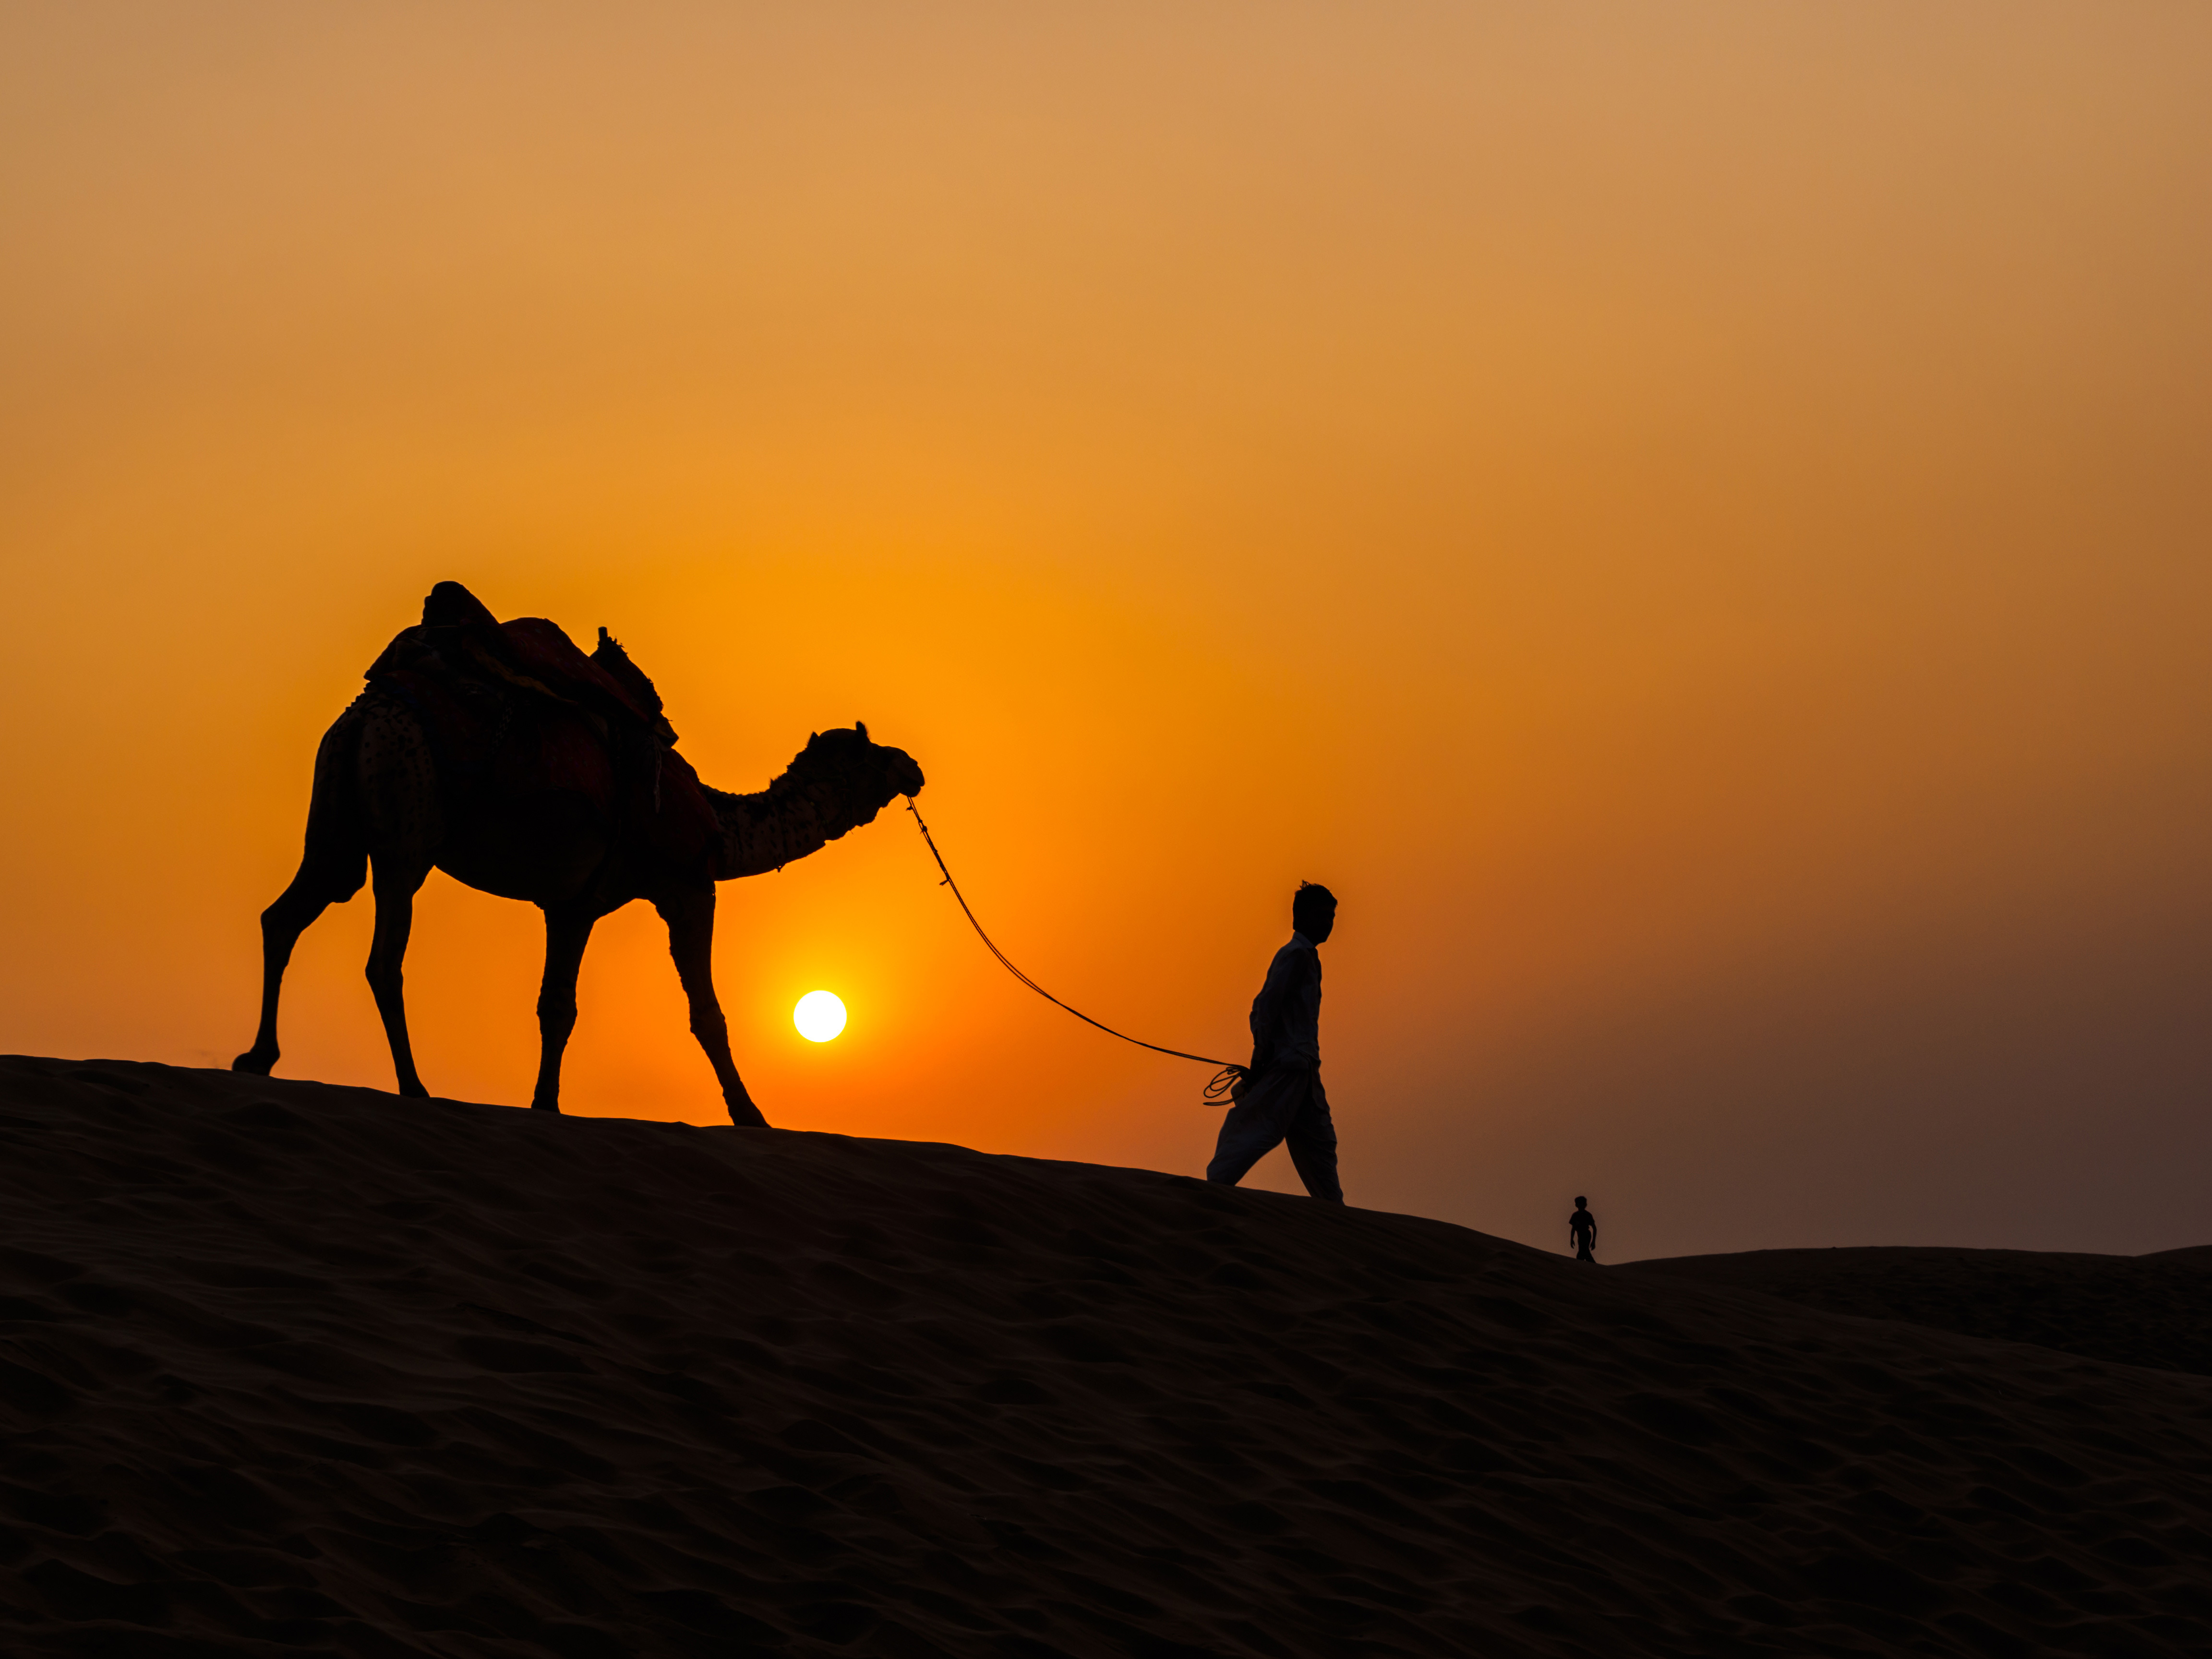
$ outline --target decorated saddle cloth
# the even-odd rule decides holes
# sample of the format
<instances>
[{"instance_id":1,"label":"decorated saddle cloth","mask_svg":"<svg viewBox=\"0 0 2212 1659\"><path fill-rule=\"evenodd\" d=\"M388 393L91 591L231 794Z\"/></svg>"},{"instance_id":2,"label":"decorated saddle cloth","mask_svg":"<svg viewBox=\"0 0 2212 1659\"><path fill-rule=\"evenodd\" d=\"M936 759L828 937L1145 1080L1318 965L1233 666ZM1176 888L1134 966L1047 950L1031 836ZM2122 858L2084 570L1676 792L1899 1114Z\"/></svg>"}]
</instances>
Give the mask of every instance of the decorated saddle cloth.
<instances>
[{"instance_id":1,"label":"decorated saddle cloth","mask_svg":"<svg viewBox=\"0 0 2212 1659\"><path fill-rule=\"evenodd\" d=\"M365 672L369 686L404 702L423 725L445 788L454 794L488 790L508 796L556 793L584 797L605 817L660 853L683 858L719 835L719 826L695 772L674 750L677 737L652 683L603 627L596 651L587 655L553 621L530 617L501 623L460 583L440 582L425 602L422 623L398 635Z\"/></svg>"}]
</instances>

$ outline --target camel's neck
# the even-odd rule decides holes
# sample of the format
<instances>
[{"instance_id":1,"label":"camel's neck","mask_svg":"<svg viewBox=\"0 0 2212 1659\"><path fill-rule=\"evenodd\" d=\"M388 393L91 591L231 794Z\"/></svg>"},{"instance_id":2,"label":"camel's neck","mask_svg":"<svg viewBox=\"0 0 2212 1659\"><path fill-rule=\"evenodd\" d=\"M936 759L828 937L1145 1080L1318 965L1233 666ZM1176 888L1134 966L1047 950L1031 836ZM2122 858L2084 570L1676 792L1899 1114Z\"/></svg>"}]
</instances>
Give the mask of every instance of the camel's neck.
<instances>
[{"instance_id":1,"label":"camel's neck","mask_svg":"<svg viewBox=\"0 0 2212 1659\"><path fill-rule=\"evenodd\" d=\"M721 847L714 874L719 880L769 872L811 853L873 818L881 805L868 799L862 780L845 769L820 762L804 751L765 791L739 795L708 787L707 793L721 828Z\"/></svg>"}]
</instances>

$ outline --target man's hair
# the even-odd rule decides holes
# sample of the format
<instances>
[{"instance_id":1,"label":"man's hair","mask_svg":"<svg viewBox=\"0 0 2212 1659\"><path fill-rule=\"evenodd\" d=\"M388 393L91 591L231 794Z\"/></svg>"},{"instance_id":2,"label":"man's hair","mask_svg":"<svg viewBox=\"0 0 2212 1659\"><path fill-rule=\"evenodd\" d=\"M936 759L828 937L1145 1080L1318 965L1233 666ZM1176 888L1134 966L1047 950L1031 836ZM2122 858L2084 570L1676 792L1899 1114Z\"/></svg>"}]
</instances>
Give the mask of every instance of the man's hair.
<instances>
[{"instance_id":1,"label":"man's hair","mask_svg":"<svg viewBox=\"0 0 2212 1659\"><path fill-rule=\"evenodd\" d=\"M1334 896L1326 886L1302 881L1293 897L1293 921L1323 912L1333 912L1338 904Z\"/></svg>"}]
</instances>

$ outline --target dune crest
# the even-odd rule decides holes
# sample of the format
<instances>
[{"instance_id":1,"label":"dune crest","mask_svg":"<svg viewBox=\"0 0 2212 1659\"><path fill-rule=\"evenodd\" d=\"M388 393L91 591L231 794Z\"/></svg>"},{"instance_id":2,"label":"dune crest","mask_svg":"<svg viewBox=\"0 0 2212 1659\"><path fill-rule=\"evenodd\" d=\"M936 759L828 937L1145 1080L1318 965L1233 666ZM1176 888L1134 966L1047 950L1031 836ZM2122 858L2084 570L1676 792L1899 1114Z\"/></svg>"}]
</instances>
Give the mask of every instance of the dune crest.
<instances>
[{"instance_id":1,"label":"dune crest","mask_svg":"<svg viewBox=\"0 0 2212 1659\"><path fill-rule=\"evenodd\" d=\"M2113 1363L2212 1376L2212 1247L2195 1247L2140 1256L1917 1247L1778 1249L1626 1263L1626 1271L1759 1291L1832 1312L1901 1321L1975 1337L2037 1345Z\"/></svg>"},{"instance_id":2,"label":"dune crest","mask_svg":"<svg viewBox=\"0 0 2212 1659\"><path fill-rule=\"evenodd\" d=\"M1590 1267L1450 1226L1135 1171L985 1156L948 1146L578 1118L156 1066L1 1059L0 1647L18 1654L872 1655L2159 1654L2212 1648L2212 1380L1814 1310L1734 1288Z\"/></svg>"}]
</instances>

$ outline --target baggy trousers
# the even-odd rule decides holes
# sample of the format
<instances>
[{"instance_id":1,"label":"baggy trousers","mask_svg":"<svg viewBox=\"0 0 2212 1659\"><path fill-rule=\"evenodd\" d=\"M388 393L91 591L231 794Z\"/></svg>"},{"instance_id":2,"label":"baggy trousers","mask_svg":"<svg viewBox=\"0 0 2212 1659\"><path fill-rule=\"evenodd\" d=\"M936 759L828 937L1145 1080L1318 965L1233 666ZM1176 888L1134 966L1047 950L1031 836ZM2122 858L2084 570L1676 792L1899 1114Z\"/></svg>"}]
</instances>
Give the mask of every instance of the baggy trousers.
<instances>
[{"instance_id":1,"label":"baggy trousers","mask_svg":"<svg viewBox=\"0 0 2212 1659\"><path fill-rule=\"evenodd\" d=\"M1340 1203L1343 1200L1337 1171L1337 1140L1324 1089L1316 1067L1280 1067L1265 1073L1226 1114L1206 1176L1209 1182L1234 1185L1267 1152L1285 1141L1295 1167L1311 1197Z\"/></svg>"}]
</instances>

